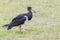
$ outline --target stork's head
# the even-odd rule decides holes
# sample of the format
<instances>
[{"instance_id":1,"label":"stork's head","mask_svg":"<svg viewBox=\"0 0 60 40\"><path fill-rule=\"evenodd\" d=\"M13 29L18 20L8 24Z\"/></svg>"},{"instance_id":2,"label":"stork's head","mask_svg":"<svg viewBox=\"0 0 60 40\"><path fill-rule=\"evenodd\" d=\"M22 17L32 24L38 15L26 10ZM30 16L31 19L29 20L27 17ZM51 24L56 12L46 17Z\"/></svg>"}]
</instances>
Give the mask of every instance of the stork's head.
<instances>
[{"instance_id":1,"label":"stork's head","mask_svg":"<svg viewBox=\"0 0 60 40\"><path fill-rule=\"evenodd\" d=\"M32 7L27 7L27 10L30 11L32 10Z\"/></svg>"},{"instance_id":2,"label":"stork's head","mask_svg":"<svg viewBox=\"0 0 60 40\"><path fill-rule=\"evenodd\" d=\"M31 8L33 7L27 7L27 10L30 12L34 11L32 12L37 13Z\"/></svg>"}]
</instances>

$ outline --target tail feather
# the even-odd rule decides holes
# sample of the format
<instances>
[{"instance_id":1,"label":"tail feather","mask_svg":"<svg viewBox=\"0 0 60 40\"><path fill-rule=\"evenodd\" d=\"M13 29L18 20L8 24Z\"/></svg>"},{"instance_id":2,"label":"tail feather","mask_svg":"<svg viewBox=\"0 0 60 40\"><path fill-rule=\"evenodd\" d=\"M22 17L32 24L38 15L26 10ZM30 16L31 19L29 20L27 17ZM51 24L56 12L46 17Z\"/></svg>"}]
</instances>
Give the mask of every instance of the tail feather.
<instances>
[{"instance_id":1,"label":"tail feather","mask_svg":"<svg viewBox=\"0 0 60 40\"><path fill-rule=\"evenodd\" d=\"M9 30L14 26L9 25L7 29L8 30Z\"/></svg>"},{"instance_id":2,"label":"tail feather","mask_svg":"<svg viewBox=\"0 0 60 40\"><path fill-rule=\"evenodd\" d=\"M7 30L10 30L13 26L9 24L5 24L4 26L3 24L3 27L7 27Z\"/></svg>"},{"instance_id":3,"label":"tail feather","mask_svg":"<svg viewBox=\"0 0 60 40\"><path fill-rule=\"evenodd\" d=\"M5 27L6 27L10 24L6 24L4 25L2 26Z\"/></svg>"},{"instance_id":4,"label":"tail feather","mask_svg":"<svg viewBox=\"0 0 60 40\"><path fill-rule=\"evenodd\" d=\"M8 27L7 30L10 30L11 28L12 27Z\"/></svg>"}]
</instances>

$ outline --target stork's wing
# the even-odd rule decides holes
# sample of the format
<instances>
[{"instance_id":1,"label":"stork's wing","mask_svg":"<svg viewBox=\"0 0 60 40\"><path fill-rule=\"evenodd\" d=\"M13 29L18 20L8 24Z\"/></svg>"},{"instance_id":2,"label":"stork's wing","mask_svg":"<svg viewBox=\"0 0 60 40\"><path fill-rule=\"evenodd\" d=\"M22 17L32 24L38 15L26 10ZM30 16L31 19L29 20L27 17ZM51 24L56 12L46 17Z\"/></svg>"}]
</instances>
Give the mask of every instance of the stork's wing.
<instances>
[{"instance_id":1,"label":"stork's wing","mask_svg":"<svg viewBox=\"0 0 60 40\"><path fill-rule=\"evenodd\" d=\"M16 18L16 19L9 24L8 29L8 30L15 26L16 26L20 25L24 23L26 19L24 16L23 18L19 19Z\"/></svg>"},{"instance_id":2,"label":"stork's wing","mask_svg":"<svg viewBox=\"0 0 60 40\"><path fill-rule=\"evenodd\" d=\"M10 24L10 25L17 26L24 23L26 19L24 16L23 18L18 19L20 18L15 18L15 20L13 20Z\"/></svg>"},{"instance_id":3,"label":"stork's wing","mask_svg":"<svg viewBox=\"0 0 60 40\"><path fill-rule=\"evenodd\" d=\"M17 16L11 21L17 20L20 19L18 20L22 19L21 20L25 17L23 16L27 14L21 14Z\"/></svg>"}]
</instances>

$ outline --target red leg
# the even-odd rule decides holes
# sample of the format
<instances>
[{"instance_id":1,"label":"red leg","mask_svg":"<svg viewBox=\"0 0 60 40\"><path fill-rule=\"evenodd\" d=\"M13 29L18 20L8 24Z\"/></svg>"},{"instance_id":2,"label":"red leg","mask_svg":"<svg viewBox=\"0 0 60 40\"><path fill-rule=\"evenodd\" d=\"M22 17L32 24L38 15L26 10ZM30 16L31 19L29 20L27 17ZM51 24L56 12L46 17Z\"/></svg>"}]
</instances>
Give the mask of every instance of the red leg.
<instances>
[{"instance_id":1,"label":"red leg","mask_svg":"<svg viewBox=\"0 0 60 40\"><path fill-rule=\"evenodd\" d=\"M21 26L20 24L19 29L21 32Z\"/></svg>"}]
</instances>

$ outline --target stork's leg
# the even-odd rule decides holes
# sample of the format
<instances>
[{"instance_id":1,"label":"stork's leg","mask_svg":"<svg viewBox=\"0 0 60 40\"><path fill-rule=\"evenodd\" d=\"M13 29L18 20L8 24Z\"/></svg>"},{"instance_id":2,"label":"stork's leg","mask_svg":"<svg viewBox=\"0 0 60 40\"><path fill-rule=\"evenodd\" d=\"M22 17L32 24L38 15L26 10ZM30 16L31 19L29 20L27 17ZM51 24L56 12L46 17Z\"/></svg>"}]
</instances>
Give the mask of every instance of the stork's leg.
<instances>
[{"instance_id":1,"label":"stork's leg","mask_svg":"<svg viewBox=\"0 0 60 40\"><path fill-rule=\"evenodd\" d=\"M19 29L21 32L21 25L19 25Z\"/></svg>"}]
</instances>

